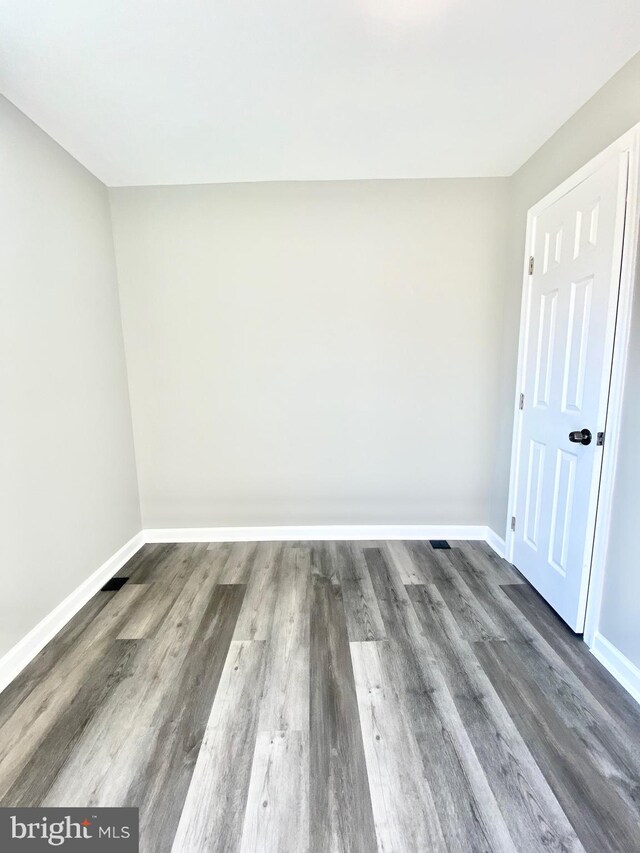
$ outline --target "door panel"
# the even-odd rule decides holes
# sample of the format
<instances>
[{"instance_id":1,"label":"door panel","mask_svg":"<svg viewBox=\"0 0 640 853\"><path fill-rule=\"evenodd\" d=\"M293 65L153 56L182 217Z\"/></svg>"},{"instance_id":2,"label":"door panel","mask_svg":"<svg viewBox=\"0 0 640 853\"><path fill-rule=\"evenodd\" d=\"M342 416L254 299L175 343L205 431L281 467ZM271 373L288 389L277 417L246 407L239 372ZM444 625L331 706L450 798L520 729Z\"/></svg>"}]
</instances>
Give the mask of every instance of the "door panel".
<instances>
[{"instance_id":1,"label":"door panel","mask_svg":"<svg viewBox=\"0 0 640 853\"><path fill-rule=\"evenodd\" d=\"M568 550L570 538L576 470L578 460L575 454L562 450L557 450L552 502L549 559L550 565L562 575L566 576Z\"/></svg>"},{"instance_id":2,"label":"door panel","mask_svg":"<svg viewBox=\"0 0 640 853\"><path fill-rule=\"evenodd\" d=\"M523 533L526 543L535 550L538 546L538 537L540 526L540 517L545 454L545 446L537 441L531 439L530 444L528 475L528 481L526 491L525 528Z\"/></svg>"},{"instance_id":3,"label":"door panel","mask_svg":"<svg viewBox=\"0 0 640 853\"><path fill-rule=\"evenodd\" d=\"M562 407L563 412L571 412L578 413L582 411L584 387L586 372L586 358L588 342L593 282L593 275L580 281L571 283L571 287L568 330L564 360L565 364L565 370L563 386Z\"/></svg>"},{"instance_id":4,"label":"door panel","mask_svg":"<svg viewBox=\"0 0 640 853\"><path fill-rule=\"evenodd\" d=\"M523 379L524 407L522 411L516 487L516 522L513 557L515 564L576 632L583 629L594 530L602 452L596 441L597 431L604 431L621 261L627 177L627 153L614 152L595 173L534 217L534 270L530 280ZM569 441L569 432L589 429L594 437L589 446Z\"/></svg>"},{"instance_id":5,"label":"door panel","mask_svg":"<svg viewBox=\"0 0 640 853\"><path fill-rule=\"evenodd\" d=\"M553 363L558 291L554 290L540 295L540 318L538 344L535 373L535 385L534 398L536 406L547 408L549 404L549 400L551 384L551 374Z\"/></svg>"}]
</instances>

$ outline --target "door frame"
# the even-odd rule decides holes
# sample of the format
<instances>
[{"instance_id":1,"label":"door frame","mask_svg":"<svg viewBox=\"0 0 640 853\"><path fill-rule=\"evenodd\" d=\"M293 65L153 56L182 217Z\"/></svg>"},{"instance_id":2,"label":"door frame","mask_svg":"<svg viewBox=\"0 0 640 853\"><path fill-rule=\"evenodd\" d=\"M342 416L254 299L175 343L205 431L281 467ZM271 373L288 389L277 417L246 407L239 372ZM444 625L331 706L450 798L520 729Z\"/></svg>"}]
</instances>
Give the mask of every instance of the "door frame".
<instances>
[{"instance_id":1,"label":"door frame","mask_svg":"<svg viewBox=\"0 0 640 853\"><path fill-rule=\"evenodd\" d=\"M529 262L535 242L535 217L596 172L614 152L628 153L628 179L621 266L611 373L609 383L604 445L591 558L591 568L587 595L584 639L590 647L597 633L604 580L622 416L624 388L630 335L634 287L638 273L640 226L640 123L638 123L529 209L527 214L517 371L515 395L508 508L505 540L507 559L512 563L515 540L510 521L516 512L523 412L519 408L520 395L523 391L525 362L527 352L532 278L529 274ZM603 381L603 392L608 389Z\"/></svg>"}]
</instances>

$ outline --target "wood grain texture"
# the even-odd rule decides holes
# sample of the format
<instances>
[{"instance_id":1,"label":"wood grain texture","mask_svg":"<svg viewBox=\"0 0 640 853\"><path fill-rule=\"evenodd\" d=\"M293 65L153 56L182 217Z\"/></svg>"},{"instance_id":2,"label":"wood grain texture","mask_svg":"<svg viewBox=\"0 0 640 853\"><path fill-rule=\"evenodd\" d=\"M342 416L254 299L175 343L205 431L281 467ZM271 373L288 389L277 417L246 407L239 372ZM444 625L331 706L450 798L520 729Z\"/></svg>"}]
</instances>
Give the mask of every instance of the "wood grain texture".
<instances>
[{"instance_id":1,"label":"wood grain texture","mask_svg":"<svg viewBox=\"0 0 640 853\"><path fill-rule=\"evenodd\" d=\"M164 567L168 565L174 567L176 557L179 552L180 546L172 544L161 544L145 545L132 559L127 565L116 574L120 577L129 577L129 583L142 584L151 582L156 578L162 576Z\"/></svg>"},{"instance_id":2,"label":"wood grain texture","mask_svg":"<svg viewBox=\"0 0 640 853\"><path fill-rule=\"evenodd\" d=\"M157 552L161 549L167 548L168 546L155 543L146 543L127 561L128 562L115 573L114 577L125 577L130 578L143 561L151 559L153 554Z\"/></svg>"},{"instance_id":3,"label":"wood grain texture","mask_svg":"<svg viewBox=\"0 0 640 853\"><path fill-rule=\"evenodd\" d=\"M349 543L331 543L329 547L329 558L335 566L342 590L348 636L351 641L372 641L385 639L386 635L382 618L375 594L361 544L349 546Z\"/></svg>"},{"instance_id":4,"label":"wood grain texture","mask_svg":"<svg viewBox=\"0 0 640 853\"><path fill-rule=\"evenodd\" d=\"M46 805L123 805L127 802L130 786L142 768L147 766L156 748L162 725L198 634L198 629L217 585L218 578L228 555L228 548L213 552L202 551L180 593L164 620L155 640L139 643L130 677L122 681L109 695L95 714L75 749L68 758L45 801Z\"/></svg>"},{"instance_id":5,"label":"wood grain texture","mask_svg":"<svg viewBox=\"0 0 640 853\"><path fill-rule=\"evenodd\" d=\"M161 710L157 737L148 762L140 764L124 800L140 808L141 853L159 853L170 850L194 769L244 596L245 587L240 585L218 585L213 592L206 610L199 625L174 690L166 690L167 703Z\"/></svg>"},{"instance_id":6,"label":"wood grain texture","mask_svg":"<svg viewBox=\"0 0 640 853\"><path fill-rule=\"evenodd\" d=\"M131 660L136 650L136 642L115 640L95 662L84 682L64 712L59 714L54 724L40 742L36 751L21 772L16 782L6 794L0 804L15 807L37 806L43 802L66 759L66 755L74 748L95 712L118 683L129 676Z\"/></svg>"},{"instance_id":7,"label":"wood grain texture","mask_svg":"<svg viewBox=\"0 0 640 853\"><path fill-rule=\"evenodd\" d=\"M311 615L310 698L310 845L314 853L368 853L376 848L376 838L352 666L341 590L323 548L315 548Z\"/></svg>"},{"instance_id":8,"label":"wood grain texture","mask_svg":"<svg viewBox=\"0 0 640 853\"><path fill-rule=\"evenodd\" d=\"M273 617L265 651L265 684L260 707L259 730L269 732L295 730L309 733L310 655L311 557L309 548L290 548L283 552L278 584L279 594L275 603Z\"/></svg>"},{"instance_id":9,"label":"wood grain texture","mask_svg":"<svg viewBox=\"0 0 640 853\"><path fill-rule=\"evenodd\" d=\"M109 601L100 610L91 624L91 629L43 676L16 710L6 721L0 730L0 800L4 799L9 789L16 781L28 761L36 752L41 742L69 707L96 664L106 654L139 594L136 588L129 589L125 587L114 595L109 594Z\"/></svg>"},{"instance_id":10,"label":"wood grain texture","mask_svg":"<svg viewBox=\"0 0 640 853\"><path fill-rule=\"evenodd\" d=\"M99 592L0 696L0 802L5 805L139 806L142 853L249 853L347 853L446 851L640 853L640 710L514 569L482 543L454 542L451 549L434 550L428 542L162 543L143 547L118 574L129 579L119 592Z\"/></svg>"},{"instance_id":11,"label":"wood grain texture","mask_svg":"<svg viewBox=\"0 0 640 853\"><path fill-rule=\"evenodd\" d=\"M464 726L518 850L582 850L574 831L517 728L474 654L473 649L460 632L457 624L435 586L415 586L408 590L425 634L428 638Z\"/></svg>"},{"instance_id":12,"label":"wood grain texture","mask_svg":"<svg viewBox=\"0 0 640 853\"><path fill-rule=\"evenodd\" d=\"M403 709L403 703L382 659L383 651L379 643L353 643L351 647L363 735L375 825L379 850L445 850L445 842L428 778L423 772L421 753Z\"/></svg>"},{"instance_id":13,"label":"wood grain texture","mask_svg":"<svg viewBox=\"0 0 640 853\"><path fill-rule=\"evenodd\" d=\"M172 848L175 853L208 853L213 850L234 851L240 846L257 731L258 705L255 701L255 694L260 694L264 675L265 642L261 641L233 641L231 645L207 725Z\"/></svg>"},{"instance_id":14,"label":"wood grain texture","mask_svg":"<svg viewBox=\"0 0 640 853\"><path fill-rule=\"evenodd\" d=\"M257 551L260 546L259 543L242 542L232 544L228 559L220 576L220 582L227 584L246 584L252 576L252 570ZM216 553L219 548L219 543L212 543L208 548Z\"/></svg>"},{"instance_id":15,"label":"wood grain texture","mask_svg":"<svg viewBox=\"0 0 640 853\"><path fill-rule=\"evenodd\" d=\"M501 641L477 644L475 649L480 661L523 737L587 851L609 852L632 850L640 841L638 833L640 823L611 781L596 766L584 744L572 729L566 725L550 700L535 682L518 671L519 657L511 650L511 644Z\"/></svg>"},{"instance_id":16,"label":"wood grain texture","mask_svg":"<svg viewBox=\"0 0 640 853\"><path fill-rule=\"evenodd\" d=\"M453 548L443 559L449 564L449 575L452 571L459 579L459 583L469 601L472 601L476 612L486 614L493 626L493 637L489 631L483 636L468 636L468 640L509 639L526 642L535 639L535 631L520 614L517 609L505 595L499 585L487 581L485 570L481 564L472 562L464 555Z\"/></svg>"},{"instance_id":17,"label":"wood grain texture","mask_svg":"<svg viewBox=\"0 0 640 853\"><path fill-rule=\"evenodd\" d=\"M564 622L528 583L519 582L502 585L501 589L521 611L523 615L539 635L558 653L574 675L578 678L591 695L625 731L627 740L631 741L638 738L638 705L605 668L601 666L594 666L593 656L584 642L572 632L568 631Z\"/></svg>"},{"instance_id":18,"label":"wood grain texture","mask_svg":"<svg viewBox=\"0 0 640 853\"><path fill-rule=\"evenodd\" d=\"M487 582L496 584L523 583L523 576L506 560L498 555L486 542L480 541L455 542L453 550L466 557L470 565L480 571Z\"/></svg>"},{"instance_id":19,"label":"wood grain texture","mask_svg":"<svg viewBox=\"0 0 640 853\"><path fill-rule=\"evenodd\" d=\"M466 567L464 559L456 549L450 550L441 550L438 555L442 573L435 581L435 585L445 601L458 626L458 630L466 640L472 641L504 638L504 628L495 618L495 610L484 608L482 599L475 595L470 587L476 576L467 577L460 569ZM491 586L486 594L491 595Z\"/></svg>"},{"instance_id":20,"label":"wood grain texture","mask_svg":"<svg viewBox=\"0 0 640 853\"><path fill-rule=\"evenodd\" d=\"M430 837L433 848L456 846L460 849L488 849L497 844L503 849L511 849L509 836L496 802L452 700L437 662L426 639L405 587L396 578L393 596L388 595L390 569L382 551L368 548L365 553L376 593L380 595L381 607L389 642L379 645L379 661L382 667L381 682L387 684L387 704L391 703L391 690L395 698L395 708L388 709L387 714L399 724L404 718L406 728L397 738L406 748L413 743L425 771L423 788L416 797L420 804L403 817L400 826L410 818L410 826L403 831L407 840L416 832L423 834L421 845ZM368 758L379 766L379 757L368 752ZM384 779L379 779L384 796L387 786ZM373 696L375 690L370 686L368 695ZM439 823L440 839L434 827ZM393 750L394 754L401 750L397 745ZM406 754L403 765L410 760Z\"/></svg>"},{"instance_id":21,"label":"wood grain texture","mask_svg":"<svg viewBox=\"0 0 640 853\"><path fill-rule=\"evenodd\" d=\"M235 629L234 640L267 640L270 636L278 595L282 548L281 544L274 542L263 543L239 543L233 546L231 555L222 573L221 582L232 583L247 582L247 590L244 603ZM245 563L241 559L240 554L246 554ZM243 570L242 566L249 566L249 571Z\"/></svg>"},{"instance_id":22,"label":"wood grain texture","mask_svg":"<svg viewBox=\"0 0 640 853\"><path fill-rule=\"evenodd\" d=\"M129 640L152 638L155 634L178 594L178 590L172 590L171 586L162 582L133 585L129 589L140 589L140 599L119 631L118 639Z\"/></svg>"},{"instance_id":23,"label":"wood grain texture","mask_svg":"<svg viewBox=\"0 0 640 853\"><path fill-rule=\"evenodd\" d=\"M416 541L396 542L384 543L383 549L385 554L400 580L404 584L414 584L431 583L442 576L441 570L437 554L428 543Z\"/></svg>"},{"instance_id":24,"label":"wood grain texture","mask_svg":"<svg viewBox=\"0 0 640 853\"><path fill-rule=\"evenodd\" d=\"M115 592L101 592L97 594L78 611L56 636L55 640L49 643L36 657L2 692L0 700L0 731L9 718L17 711L32 690L40 685L50 671L56 667L64 657L83 643L93 627L93 621L116 594Z\"/></svg>"},{"instance_id":25,"label":"wood grain texture","mask_svg":"<svg viewBox=\"0 0 640 853\"><path fill-rule=\"evenodd\" d=\"M258 733L254 755L240 848L241 853L270 853L289 850L304 853L309 850L309 732L287 730L272 732L263 731Z\"/></svg>"}]
</instances>

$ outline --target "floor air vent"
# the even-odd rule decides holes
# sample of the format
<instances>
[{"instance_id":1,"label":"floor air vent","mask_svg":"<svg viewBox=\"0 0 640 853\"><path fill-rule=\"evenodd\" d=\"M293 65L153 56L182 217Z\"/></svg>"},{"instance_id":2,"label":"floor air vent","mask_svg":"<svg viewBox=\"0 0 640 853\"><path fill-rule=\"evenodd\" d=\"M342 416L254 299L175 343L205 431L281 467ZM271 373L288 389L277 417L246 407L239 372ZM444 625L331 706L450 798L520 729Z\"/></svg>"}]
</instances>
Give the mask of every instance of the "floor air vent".
<instances>
[{"instance_id":1,"label":"floor air vent","mask_svg":"<svg viewBox=\"0 0 640 853\"><path fill-rule=\"evenodd\" d=\"M116 591L121 589L122 587L129 579L128 577L112 577L101 589L101 591Z\"/></svg>"}]
</instances>

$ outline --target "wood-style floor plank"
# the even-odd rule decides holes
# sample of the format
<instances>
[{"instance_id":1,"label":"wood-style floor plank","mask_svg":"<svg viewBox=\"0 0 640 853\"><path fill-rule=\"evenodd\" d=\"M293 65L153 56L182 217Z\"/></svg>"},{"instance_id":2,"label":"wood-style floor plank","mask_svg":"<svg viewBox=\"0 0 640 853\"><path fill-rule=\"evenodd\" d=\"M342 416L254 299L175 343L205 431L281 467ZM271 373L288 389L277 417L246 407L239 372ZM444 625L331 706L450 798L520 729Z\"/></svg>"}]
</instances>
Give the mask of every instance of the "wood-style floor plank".
<instances>
[{"instance_id":1,"label":"wood-style floor plank","mask_svg":"<svg viewBox=\"0 0 640 853\"><path fill-rule=\"evenodd\" d=\"M640 777L640 738L629 738L617 718L609 716L564 661L546 644L540 641L534 644L535 653L532 654L532 644L510 641L509 648L514 658L519 661L520 675L535 684L552 703L554 711L564 724L575 730L591 749L594 760L602 760L603 773L612 762L610 757L614 756L618 769L616 775L617 781L625 785L627 790L636 791ZM598 758L600 751L599 744L607 740L607 751ZM629 774L625 772L624 768L632 768ZM594 734L599 736L593 741Z\"/></svg>"},{"instance_id":2,"label":"wood-style floor plank","mask_svg":"<svg viewBox=\"0 0 640 853\"><path fill-rule=\"evenodd\" d=\"M620 713L608 717L603 707L570 666L556 651L553 640L548 643L507 594L504 587L486 582L482 568L451 550L449 558L460 571L460 575L481 607L492 614L505 636L510 639L509 648L519 659L519 670L528 672L530 679L538 685L547 696L553 695L555 711L571 729L575 729L589 746L593 759L600 762L604 773L610 763L618 767L614 777L621 794L633 805L638 792L638 780L640 776L640 738L631 734L628 728L620 724ZM572 634L565 628L565 636Z\"/></svg>"},{"instance_id":3,"label":"wood-style floor plank","mask_svg":"<svg viewBox=\"0 0 640 853\"><path fill-rule=\"evenodd\" d=\"M118 639L125 640L132 640L153 638L163 620L178 594L178 590L161 581L156 583L130 585L130 589L141 589L140 598L137 604L123 624L118 635Z\"/></svg>"},{"instance_id":4,"label":"wood-style floor plank","mask_svg":"<svg viewBox=\"0 0 640 853\"><path fill-rule=\"evenodd\" d=\"M479 762L472 748L436 660L426 639L405 587L380 549L366 549L365 555L380 604L389 642L379 645L379 657L387 684L394 689L397 706L387 708L387 715L397 721L407 719L408 730L400 735L406 750L413 743L424 767L424 785L418 797L419 806L411 809L400 824L409 817L412 825L405 830L406 839L418 830L427 837L434 834L433 824L440 825L440 841L435 838L430 842L435 849L444 844L443 849L514 849L504 821Z\"/></svg>"},{"instance_id":5,"label":"wood-style floor plank","mask_svg":"<svg viewBox=\"0 0 640 853\"><path fill-rule=\"evenodd\" d=\"M131 660L136 650L136 642L117 640L105 649L105 653L96 660L87 677L68 707L57 718L20 774L17 780L0 802L2 806L23 807L38 806L44 801L53 783L65 762L68 754L75 746L95 712L118 683L129 676Z\"/></svg>"},{"instance_id":6,"label":"wood-style floor plank","mask_svg":"<svg viewBox=\"0 0 640 853\"><path fill-rule=\"evenodd\" d=\"M240 846L256 739L259 703L255 701L263 686L265 641L232 641L227 659L209 718L172 848L175 853L210 853L214 851L235 851Z\"/></svg>"},{"instance_id":7,"label":"wood-style floor plank","mask_svg":"<svg viewBox=\"0 0 640 853\"><path fill-rule=\"evenodd\" d=\"M595 766L579 737L567 726L538 685L519 671L519 657L513 653L510 643L502 641L475 643L475 651L507 710L510 714L588 853L616 853L633 850L640 844L640 822L622 799L618 790Z\"/></svg>"},{"instance_id":8,"label":"wood-style floor plank","mask_svg":"<svg viewBox=\"0 0 640 853\"><path fill-rule=\"evenodd\" d=\"M584 642L569 630L564 622L528 583L517 582L501 586L504 592L522 612L524 616L546 642L557 651L571 671L581 680L585 687L593 697L625 731L628 739L638 738L638 706L627 691L622 687L604 667L594 665L593 656Z\"/></svg>"},{"instance_id":9,"label":"wood-style floor plank","mask_svg":"<svg viewBox=\"0 0 640 853\"><path fill-rule=\"evenodd\" d=\"M442 576L437 555L428 543L417 541L392 541L383 544L383 551L403 584L416 584L431 583Z\"/></svg>"},{"instance_id":10,"label":"wood-style floor plank","mask_svg":"<svg viewBox=\"0 0 640 853\"><path fill-rule=\"evenodd\" d=\"M222 573L221 582L228 583L247 583L247 591L234 635L234 640L267 640L270 636L278 596L282 549L282 544L275 542L239 543L243 547L233 546L231 555ZM245 555L243 563L241 554Z\"/></svg>"},{"instance_id":11,"label":"wood-style floor plank","mask_svg":"<svg viewBox=\"0 0 640 853\"><path fill-rule=\"evenodd\" d=\"M382 643L351 643L351 648L374 818L379 850L416 850L445 851L446 846L428 778L423 772L422 756L403 707L403 702L382 659Z\"/></svg>"},{"instance_id":12,"label":"wood-style floor plank","mask_svg":"<svg viewBox=\"0 0 640 853\"><path fill-rule=\"evenodd\" d=\"M310 784L309 788L310 848L314 853L369 853L377 848L374 824L348 637L341 591L322 548L318 547L314 553L310 642Z\"/></svg>"},{"instance_id":13,"label":"wood-style floor plank","mask_svg":"<svg viewBox=\"0 0 640 853\"><path fill-rule=\"evenodd\" d=\"M130 677L124 680L113 690L97 712L65 764L46 798L45 805L90 806L136 805L127 802L128 790L142 767L146 767L156 747L167 708L179 686L186 661L228 555L228 549L213 552L199 551L194 554L191 574L164 620L156 640L141 642L134 660Z\"/></svg>"},{"instance_id":14,"label":"wood-style floor plank","mask_svg":"<svg viewBox=\"0 0 640 853\"><path fill-rule=\"evenodd\" d=\"M101 591L82 607L61 630L53 641L48 644L35 658L4 690L0 695L0 729L25 701L30 692L41 684L46 677L62 660L66 655L71 653L86 640L87 634L92 631L94 620L117 593Z\"/></svg>"},{"instance_id":15,"label":"wood-style floor plank","mask_svg":"<svg viewBox=\"0 0 640 853\"><path fill-rule=\"evenodd\" d=\"M470 588L469 579L460 569L464 559L458 549L442 549L437 557L443 574L435 580L435 585L446 603L458 626L458 630L466 640L472 641L504 638L504 626L496 620L494 611L483 607L482 600ZM486 595L492 594L490 588Z\"/></svg>"},{"instance_id":16,"label":"wood-style floor plank","mask_svg":"<svg viewBox=\"0 0 640 853\"><path fill-rule=\"evenodd\" d=\"M116 576L123 577L128 577L130 583L143 584L151 582L155 579L162 576L165 567L175 567L175 556L179 553L180 546L172 544L161 543L153 545L145 545Z\"/></svg>"},{"instance_id":17,"label":"wood-style floor plank","mask_svg":"<svg viewBox=\"0 0 640 853\"><path fill-rule=\"evenodd\" d=\"M204 735L206 726L214 700L244 596L245 587L241 585L217 585L214 590L194 638L174 691L167 691L167 703L161 710L162 721L159 725L155 747L147 764L139 765L125 798L127 802L140 808L141 853L160 853L170 851Z\"/></svg>"},{"instance_id":18,"label":"wood-style floor plank","mask_svg":"<svg viewBox=\"0 0 640 853\"><path fill-rule=\"evenodd\" d=\"M407 547L407 543L400 541L391 541L383 544L383 548L388 562L392 565L403 584L413 584L431 582L433 579L429 571L426 576L422 571L421 567L417 565ZM368 547L379 547L374 545Z\"/></svg>"},{"instance_id":19,"label":"wood-style floor plank","mask_svg":"<svg viewBox=\"0 0 640 853\"><path fill-rule=\"evenodd\" d=\"M258 732L254 755L240 846L241 853L274 853L279 850L306 853L309 849L309 731L288 731Z\"/></svg>"},{"instance_id":20,"label":"wood-style floor plank","mask_svg":"<svg viewBox=\"0 0 640 853\"><path fill-rule=\"evenodd\" d=\"M517 850L537 850L580 851L582 847L571 825L513 721L474 654L472 646L462 637L457 624L435 586L417 585L407 589L425 634L429 641L474 749L505 820Z\"/></svg>"},{"instance_id":21,"label":"wood-style floor plank","mask_svg":"<svg viewBox=\"0 0 640 853\"><path fill-rule=\"evenodd\" d=\"M476 636L467 636L470 641L497 639L510 639L526 642L535 638L535 631L503 592L499 585L487 581L485 570L481 564L472 562L458 549L452 549L445 553L442 559L447 562L449 575L454 572L458 577L460 585L464 589L469 600L473 601L476 611L485 614L486 618L490 618L494 627L494 635Z\"/></svg>"},{"instance_id":22,"label":"wood-style floor plank","mask_svg":"<svg viewBox=\"0 0 640 853\"><path fill-rule=\"evenodd\" d=\"M309 548L288 548L283 552L278 583L279 594L276 600L265 652L265 685L260 705L259 730L269 732L293 730L309 732L310 662L311 557Z\"/></svg>"},{"instance_id":23,"label":"wood-style floor plank","mask_svg":"<svg viewBox=\"0 0 640 853\"><path fill-rule=\"evenodd\" d=\"M467 558L468 562L480 571L487 582L496 584L521 583L524 579L517 570L503 558L498 555L486 542L476 541L464 541L460 542L450 542L451 548L455 548Z\"/></svg>"},{"instance_id":24,"label":"wood-style floor plank","mask_svg":"<svg viewBox=\"0 0 640 853\"><path fill-rule=\"evenodd\" d=\"M360 542L350 547L348 543L329 543L329 558L335 566L342 590L348 636L351 641L369 641L382 640L386 638L384 626Z\"/></svg>"},{"instance_id":25,"label":"wood-style floor plank","mask_svg":"<svg viewBox=\"0 0 640 853\"><path fill-rule=\"evenodd\" d=\"M135 570L139 568L143 561L154 559L154 554L158 555L161 550L167 550L170 546L165 544L153 543L147 543L142 546L114 575L116 577L125 577L129 578L134 574Z\"/></svg>"},{"instance_id":26,"label":"wood-style floor plank","mask_svg":"<svg viewBox=\"0 0 640 853\"><path fill-rule=\"evenodd\" d=\"M253 564L258 547L258 543L252 542L239 542L232 545L228 559L220 576L220 582L227 584L247 584L251 576ZM217 552L221 543L213 543L208 548Z\"/></svg>"},{"instance_id":27,"label":"wood-style floor plank","mask_svg":"<svg viewBox=\"0 0 640 853\"><path fill-rule=\"evenodd\" d=\"M115 637L143 589L125 587L113 596L109 594L109 601L100 610L91 625L91 631L62 657L41 679L11 716L7 719L0 730L0 801L3 799L50 730L67 710L99 660L107 654Z\"/></svg>"}]
</instances>

